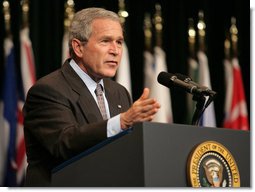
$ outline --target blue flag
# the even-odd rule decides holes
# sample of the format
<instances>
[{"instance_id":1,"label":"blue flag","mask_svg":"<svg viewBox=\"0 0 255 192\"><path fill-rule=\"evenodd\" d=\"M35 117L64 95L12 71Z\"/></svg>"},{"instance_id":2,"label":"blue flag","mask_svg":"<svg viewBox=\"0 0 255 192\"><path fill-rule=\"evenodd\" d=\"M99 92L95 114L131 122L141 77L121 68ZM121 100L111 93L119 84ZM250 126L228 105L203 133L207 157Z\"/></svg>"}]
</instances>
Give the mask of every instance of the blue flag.
<instances>
[{"instance_id":1,"label":"blue flag","mask_svg":"<svg viewBox=\"0 0 255 192\"><path fill-rule=\"evenodd\" d=\"M3 112L5 124L4 125L4 129L8 131L8 147L6 157L5 175L4 182L4 186L8 187L9 186L17 186L16 179L16 168L17 170L16 161L16 140L17 118L17 87L16 82L17 84L16 70L14 50L13 42L10 38L6 38L4 43L5 47L5 71L4 75L3 96L3 105L4 103Z\"/></svg>"}]
</instances>

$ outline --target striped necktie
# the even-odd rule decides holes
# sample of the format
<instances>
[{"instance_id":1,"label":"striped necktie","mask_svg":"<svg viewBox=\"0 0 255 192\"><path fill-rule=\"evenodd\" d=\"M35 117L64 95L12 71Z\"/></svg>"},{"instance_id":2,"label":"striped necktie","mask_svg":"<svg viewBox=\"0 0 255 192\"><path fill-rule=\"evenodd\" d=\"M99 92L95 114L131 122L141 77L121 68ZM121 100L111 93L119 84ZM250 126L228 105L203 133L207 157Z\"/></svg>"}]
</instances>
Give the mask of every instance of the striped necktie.
<instances>
[{"instance_id":1,"label":"striped necktie","mask_svg":"<svg viewBox=\"0 0 255 192\"><path fill-rule=\"evenodd\" d=\"M104 120L106 120L108 118L107 115L105 105L103 94L102 86L99 84L98 83L95 91L95 93L96 95L99 108L99 109Z\"/></svg>"}]
</instances>

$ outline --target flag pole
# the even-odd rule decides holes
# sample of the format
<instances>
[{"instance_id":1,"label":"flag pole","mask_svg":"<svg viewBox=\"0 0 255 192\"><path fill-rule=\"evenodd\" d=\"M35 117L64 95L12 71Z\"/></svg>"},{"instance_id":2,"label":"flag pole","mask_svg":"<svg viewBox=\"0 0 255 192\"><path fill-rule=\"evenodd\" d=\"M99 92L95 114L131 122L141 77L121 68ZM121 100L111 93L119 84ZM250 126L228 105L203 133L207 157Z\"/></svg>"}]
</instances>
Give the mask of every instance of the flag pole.
<instances>
[{"instance_id":1,"label":"flag pole","mask_svg":"<svg viewBox=\"0 0 255 192\"><path fill-rule=\"evenodd\" d=\"M230 32L231 38L232 48L233 56L236 57L238 56L238 50L237 46L238 42L238 30L236 24L236 18L234 17L231 18L231 23Z\"/></svg>"},{"instance_id":2,"label":"flag pole","mask_svg":"<svg viewBox=\"0 0 255 192\"><path fill-rule=\"evenodd\" d=\"M11 34L11 27L10 22L11 18L10 11L10 5L8 1L6 0L4 0L3 3L3 10L4 16L5 26L6 36L9 36L10 38Z\"/></svg>"},{"instance_id":3,"label":"flag pole","mask_svg":"<svg viewBox=\"0 0 255 192\"><path fill-rule=\"evenodd\" d=\"M125 23L126 18L130 15L128 13L125 9L125 1L123 0L119 0L118 5L119 5L119 9L118 14L120 18L122 24L124 25Z\"/></svg>"},{"instance_id":4,"label":"flag pole","mask_svg":"<svg viewBox=\"0 0 255 192\"><path fill-rule=\"evenodd\" d=\"M229 35L227 32L226 37L226 38L224 42L224 50L225 58L227 59L231 59L231 44Z\"/></svg>"},{"instance_id":5,"label":"flag pole","mask_svg":"<svg viewBox=\"0 0 255 192\"><path fill-rule=\"evenodd\" d=\"M150 13L145 13L144 20L144 30L145 46L145 50L151 52L152 52L152 26Z\"/></svg>"},{"instance_id":6,"label":"flag pole","mask_svg":"<svg viewBox=\"0 0 255 192\"><path fill-rule=\"evenodd\" d=\"M75 5L73 0L67 0L65 3L64 22L64 30L62 42L62 64L64 64L65 60L70 57L69 52L69 47L68 43L69 39L68 29L70 26L70 25L75 13L74 5L75 7Z\"/></svg>"},{"instance_id":7,"label":"flag pole","mask_svg":"<svg viewBox=\"0 0 255 192\"><path fill-rule=\"evenodd\" d=\"M200 10L199 13L199 20L197 25L198 31L198 37L199 49L200 51L204 51L205 53L205 39L206 31L205 33L206 25L204 21L204 12Z\"/></svg>"},{"instance_id":8,"label":"flag pole","mask_svg":"<svg viewBox=\"0 0 255 192\"><path fill-rule=\"evenodd\" d=\"M191 18L189 18L188 36L189 48L190 57L194 59L195 59L196 55L195 57L195 51L196 35L196 31L194 27L194 20Z\"/></svg>"},{"instance_id":9,"label":"flag pole","mask_svg":"<svg viewBox=\"0 0 255 192\"><path fill-rule=\"evenodd\" d=\"M161 5L157 3L156 5L155 3L155 9L156 11L154 15L154 22L156 33L155 35L156 39L156 46L161 47L162 47L162 37L163 21L161 7Z\"/></svg>"},{"instance_id":10,"label":"flag pole","mask_svg":"<svg viewBox=\"0 0 255 192\"><path fill-rule=\"evenodd\" d=\"M28 20L29 8L29 0L23 0L21 1L22 11L22 28L28 27L29 19Z\"/></svg>"},{"instance_id":11,"label":"flag pole","mask_svg":"<svg viewBox=\"0 0 255 192\"><path fill-rule=\"evenodd\" d=\"M75 5L73 0L67 0L65 4L65 13L64 26L64 30L67 31L73 18L75 12L74 8L74 4Z\"/></svg>"}]
</instances>

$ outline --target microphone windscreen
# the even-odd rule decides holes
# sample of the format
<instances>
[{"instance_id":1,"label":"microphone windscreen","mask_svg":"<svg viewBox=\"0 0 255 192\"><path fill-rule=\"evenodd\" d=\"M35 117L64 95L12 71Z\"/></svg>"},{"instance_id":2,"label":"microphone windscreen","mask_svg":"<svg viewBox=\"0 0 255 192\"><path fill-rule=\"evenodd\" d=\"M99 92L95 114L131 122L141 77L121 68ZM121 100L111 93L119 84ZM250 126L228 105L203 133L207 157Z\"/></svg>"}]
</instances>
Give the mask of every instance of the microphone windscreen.
<instances>
[{"instance_id":1,"label":"microphone windscreen","mask_svg":"<svg viewBox=\"0 0 255 192\"><path fill-rule=\"evenodd\" d=\"M165 72L161 71L163 72L160 72L157 78L157 81L161 84L168 87L172 84L171 77L174 76L173 74Z\"/></svg>"}]
</instances>

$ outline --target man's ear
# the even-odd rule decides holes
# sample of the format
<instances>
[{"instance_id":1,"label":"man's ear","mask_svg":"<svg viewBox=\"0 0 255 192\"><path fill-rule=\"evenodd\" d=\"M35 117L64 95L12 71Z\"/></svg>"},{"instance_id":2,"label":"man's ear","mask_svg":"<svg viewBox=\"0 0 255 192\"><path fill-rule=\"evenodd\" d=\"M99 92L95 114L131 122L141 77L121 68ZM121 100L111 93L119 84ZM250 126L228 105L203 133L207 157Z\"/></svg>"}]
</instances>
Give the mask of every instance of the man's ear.
<instances>
[{"instance_id":1,"label":"man's ear","mask_svg":"<svg viewBox=\"0 0 255 192\"><path fill-rule=\"evenodd\" d=\"M83 53L83 46L81 42L77 39L72 39L72 46L73 50L77 57L82 57Z\"/></svg>"}]
</instances>

